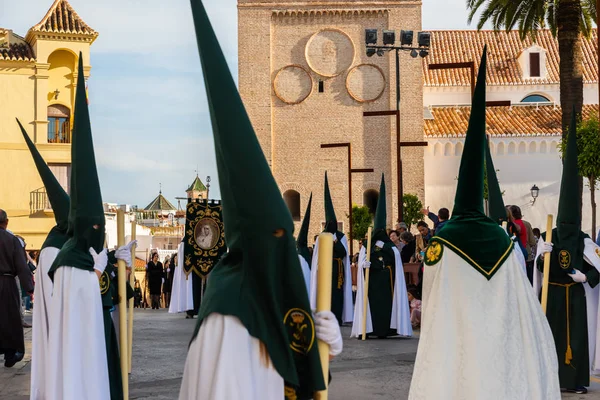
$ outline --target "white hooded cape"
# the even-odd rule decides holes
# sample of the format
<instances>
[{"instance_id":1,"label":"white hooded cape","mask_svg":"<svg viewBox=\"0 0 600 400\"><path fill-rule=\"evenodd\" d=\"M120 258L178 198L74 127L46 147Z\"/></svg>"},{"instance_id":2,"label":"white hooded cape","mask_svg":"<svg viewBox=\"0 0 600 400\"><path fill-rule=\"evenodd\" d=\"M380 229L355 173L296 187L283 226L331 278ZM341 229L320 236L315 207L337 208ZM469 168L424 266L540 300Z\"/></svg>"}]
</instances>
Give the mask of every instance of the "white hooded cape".
<instances>
[{"instance_id":1,"label":"white hooded cape","mask_svg":"<svg viewBox=\"0 0 600 400\"><path fill-rule=\"evenodd\" d=\"M394 246L393 250L395 255L395 277L393 297L392 314L390 324L390 328L396 330L397 335L409 337L413 334L410 318L410 313L403 267L399 251ZM357 281L357 291L354 312L354 319L351 333L351 337L358 337L362 336L363 305L365 277L362 272L366 261L366 250L363 246L359 254ZM373 332L370 307L367 307L366 333Z\"/></svg>"},{"instance_id":2,"label":"white hooded cape","mask_svg":"<svg viewBox=\"0 0 600 400\"><path fill-rule=\"evenodd\" d=\"M194 309L193 289L192 276L190 275L186 276L183 266L184 260L184 244L182 241L178 247L178 259L177 266L174 271L171 298L170 304L168 312L171 313L179 313Z\"/></svg>"},{"instance_id":3,"label":"white hooded cape","mask_svg":"<svg viewBox=\"0 0 600 400\"><path fill-rule=\"evenodd\" d=\"M179 395L179 400L232 400L236 399L253 400L280 400L284 398L284 380L274 368L270 359L267 367L261 356L260 349L260 341L250 335L248 331L237 317L211 313L203 322L196 337L192 342L189 348Z\"/></svg>"},{"instance_id":4,"label":"white hooded cape","mask_svg":"<svg viewBox=\"0 0 600 400\"><path fill-rule=\"evenodd\" d=\"M419 346L408 400L561 400L558 374L558 362L552 333L527 277L523 272L515 250L489 281L448 247L444 246L442 258L436 265L424 267L424 276L421 332Z\"/></svg>"},{"instance_id":5,"label":"white hooded cape","mask_svg":"<svg viewBox=\"0 0 600 400\"><path fill-rule=\"evenodd\" d=\"M39 256L36 274L35 273L36 281L34 292L35 306L33 310L32 331L31 381L30 390L30 400L46 399L47 385L47 377L49 370L47 365L49 348L49 322L48 315L52 297L53 284L48 275L49 270L60 250L54 247L47 247L42 250Z\"/></svg>"},{"instance_id":6,"label":"white hooded cape","mask_svg":"<svg viewBox=\"0 0 600 400\"><path fill-rule=\"evenodd\" d=\"M106 346L104 332L103 309L99 281L96 273L67 266L62 266L55 271L53 291L49 315L49 347L47 367L48 378L47 383L48 392L44 400L69 400L73 399L100 400L110 399Z\"/></svg>"},{"instance_id":7,"label":"white hooded cape","mask_svg":"<svg viewBox=\"0 0 600 400\"><path fill-rule=\"evenodd\" d=\"M344 295L344 300L342 318L343 323L353 322L353 309L352 286L352 279L349 254L348 244L346 235L344 235L340 241L346 250L346 255L343 260L344 272L344 285L343 289ZM318 250L319 242L317 237L314 248L311 269L310 292L310 305L313 310L317 308L318 273Z\"/></svg>"}]
</instances>

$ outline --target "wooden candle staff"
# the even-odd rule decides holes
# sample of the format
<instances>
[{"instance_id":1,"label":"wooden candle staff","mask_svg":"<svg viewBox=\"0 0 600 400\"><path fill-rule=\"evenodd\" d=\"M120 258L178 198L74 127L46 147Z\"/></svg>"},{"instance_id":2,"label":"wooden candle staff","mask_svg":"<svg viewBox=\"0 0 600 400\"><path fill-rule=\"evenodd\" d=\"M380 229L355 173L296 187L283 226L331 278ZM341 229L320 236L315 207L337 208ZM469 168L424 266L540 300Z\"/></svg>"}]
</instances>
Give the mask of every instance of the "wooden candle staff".
<instances>
[{"instance_id":1,"label":"wooden candle staff","mask_svg":"<svg viewBox=\"0 0 600 400\"><path fill-rule=\"evenodd\" d=\"M363 292L364 293L363 300L363 305L362 328L362 341L366 340L367 313L368 307L368 296L369 284L370 268L367 268L365 272L365 276ZM372 230L369 226L367 235L366 260L370 263L371 254ZM358 273L363 273L359 269Z\"/></svg>"},{"instance_id":2,"label":"wooden candle staff","mask_svg":"<svg viewBox=\"0 0 600 400\"><path fill-rule=\"evenodd\" d=\"M129 362L128 351L129 345L128 341L127 320L126 269L126 265L125 261L118 259L118 277L119 311L119 342L123 395L124 400L128 400L128 380ZM117 210L117 242L120 247L125 245L124 222L124 210Z\"/></svg>"},{"instance_id":3,"label":"wooden candle staff","mask_svg":"<svg viewBox=\"0 0 600 400\"><path fill-rule=\"evenodd\" d=\"M548 299L549 274L550 270L550 253L545 253L544 256L543 281L541 303L544 314L546 314ZM546 242L552 243L553 215L548 215L547 223L546 236Z\"/></svg>"},{"instance_id":4,"label":"wooden candle staff","mask_svg":"<svg viewBox=\"0 0 600 400\"><path fill-rule=\"evenodd\" d=\"M317 312L326 311L331 311L332 281L332 270L333 248L333 235L329 233L321 233L318 239L319 248L318 255L318 276L317 299ZM324 391L317 392L315 395L315 400L327 400L328 396L329 358L329 345L319 339L318 345L324 380L326 387Z\"/></svg>"}]
</instances>

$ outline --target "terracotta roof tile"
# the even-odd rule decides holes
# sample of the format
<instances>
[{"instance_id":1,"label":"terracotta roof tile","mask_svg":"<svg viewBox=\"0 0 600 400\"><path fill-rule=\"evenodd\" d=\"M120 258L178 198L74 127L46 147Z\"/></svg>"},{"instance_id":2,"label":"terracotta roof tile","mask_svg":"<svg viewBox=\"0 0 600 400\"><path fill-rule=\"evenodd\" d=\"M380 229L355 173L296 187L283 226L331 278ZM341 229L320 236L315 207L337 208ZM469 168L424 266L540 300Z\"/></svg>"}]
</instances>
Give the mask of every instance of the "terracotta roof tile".
<instances>
[{"instance_id":1,"label":"terracotta roof tile","mask_svg":"<svg viewBox=\"0 0 600 400\"><path fill-rule=\"evenodd\" d=\"M498 136L523 136L546 135L561 135L561 107L550 105L538 106L534 105L520 106L508 107L488 107L486 111L487 134ZM424 133L426 137L457 137L464 136L467 130L470 113L470 106L455 107L451 106L431 107L431 112L434 119L424 120ZM598 114L598 105L583 105L583 115L586 119L593 113Z\"/></svg>"},{"instance_id":2,"label":"terracotta roof tile","mask_svg":"<svg viewBox=\"0 0 600 400\"><path fill-rule=\"evenodd\" d=\"M35 61L35 57L31 48L28 44L20 43L10 44L5 47L0 47L0 60L11 61Z\"/></svg>"},{"instance_id":3,"label":"terracotta roof tile","mask_svg":"<svg viewBox=\"0 0 600 400\"><path fill-rule=\"evenodd\" d=\"M65 0L55 0L55 1L45 16L38 24L31 28L30 32L68 33L71 34L81 34L93 36L98 36L98 33L88 26L78 15L69 3Z\"/></svg>"},{"instance_id":4,"label":"terracotta roof tile","mask_svg":"<svg viewBox=\"0 0 600 400\"><path fill-rule=\"evenodd\" d=\"M28 62L35 61L35 56L31 47L23 38L15 34L10 30L0 28L0 60L7 61L17 61Z\"/></svg>"},{"instance_id":5,"label":"terracotta roof tile","mask_svg":"<svg viewBox=\"0 0 600 400\"><path fill-rule=\"evenodd\" d=\"M542 84L557 84L559 80L559 62L558 43L549 30L545 29L539 31L535 42L530 38L521 40L517 31L506 32L462 30L440 31L431 31L431 50L430 55L422 60L424 82L425 86L468 86L470 82L470 72L466 69L440 70L429 71L428 65L436 63L450 63L474 61L477 69L484 45L488 44L488 62L487 85ZM546 60L547 76L540 78L523 78L522 72L518 62L518 58L522 52L535 44L547 50ZM583 38L582 46L583 52L583 67L584 83L590 83L597 82L597 53L596 46L597 30L593 29L590 39Z\"/></svg>"}]
</instances>

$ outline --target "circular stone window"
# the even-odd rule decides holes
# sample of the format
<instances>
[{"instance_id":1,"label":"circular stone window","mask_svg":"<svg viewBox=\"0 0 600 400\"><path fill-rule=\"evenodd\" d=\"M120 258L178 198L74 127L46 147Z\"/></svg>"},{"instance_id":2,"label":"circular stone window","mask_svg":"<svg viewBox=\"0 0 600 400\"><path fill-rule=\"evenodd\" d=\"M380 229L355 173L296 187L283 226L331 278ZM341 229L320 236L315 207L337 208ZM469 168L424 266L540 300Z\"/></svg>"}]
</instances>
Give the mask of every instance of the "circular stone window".
<instances>
[{"instance_id":1,"label":"circular stone window","mask_svg":"<svg viewBox=\"0 0 600 400\"><path fill-rule=\"evenodd\" d=\"M382 96L385 90L386 80L383 72L380 67L370 64L361 64L352 68L349 72L346 79L346 89L351 97L358 102L364 103L376 101L378 99Z\"/></svg>"},{"instance_id":2,"label":"circular stone window","mask_svg":"<svg viewBox=\"0 0 600 400\"><path fill-rule=\"evenodd\" d=\"M354 44L348 35L340 30L332 29L324 29L314 34L308 41L305 50L306 61L311 69L318 74L325 77L334 77L340 75L350 67L354 61L355 51Z\"/></svg>"},{"instance_id":3,"label":"circular stone window","mask_svg":"<svg viewBox=\"0 0 600 400\"><path fill-rule=\"evenodd\" d=\"M273 82L273 87L275 95L284 103L294 105L302 102L312 93L313 82L309 72L303 67L299 65L288 65L279 70L276 75Z\"/></svg>"}]
</instances>

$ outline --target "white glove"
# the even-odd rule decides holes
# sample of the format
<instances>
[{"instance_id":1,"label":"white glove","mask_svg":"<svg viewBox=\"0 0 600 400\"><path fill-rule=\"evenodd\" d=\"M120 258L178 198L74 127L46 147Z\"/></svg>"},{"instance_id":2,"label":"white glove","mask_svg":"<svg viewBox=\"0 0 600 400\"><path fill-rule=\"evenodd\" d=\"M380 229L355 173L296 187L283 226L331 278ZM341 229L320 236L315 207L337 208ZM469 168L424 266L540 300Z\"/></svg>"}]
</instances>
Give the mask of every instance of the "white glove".
<instances>
[{"instance_id":1,"label":"white glove","mask_svg":"<svg viewBox=\"0 0 600 400\"><path fill-rule=\"evenodd\" d=\"M369 261L364 261L363 266L364 269L369 269L371 265L371 262Z\"/></svg>"},{"instance_id":2,"label":"white glove","mask_svg":"<svg viewBox=\"0 0 600 400\"><path fill-rule=\"evenodd\" d=\"M541 247L541 250L542 254L549 253L551 253L553 250L553 244L550 242L542 242L542 243L537 245Z\"/></svg>"},{"instance_id":3,"label":"white glove","mask_svg":"<svg viewBox=\"0 0 600 400\"><path fill-rule=\"evenodd\" d=\"M573 280L575 282L579 283L583 283L587 282L587 276L580 271L576 269L574 274L568 274Z\"/></svg>"},{"instance_id":4,"label":"white glove","mask_svg":"<svg viewBox=\"0 0 600 400\"><path fill-rule=\"evenodd\" d=\"M384 247L384 242L379 240L377 242L376 240L375 246L381 249L382 248Z\"/></svg>"},{"instance_id":5,"label":"white glove","mask_svg":"<svg viewBox=\"0 0 600 400\"><path fill-rule=\"evenodd\" d=\"M334 314L330 311L323 311L315 314L314 318L316 334L318 339L326 343L330 346L329 354L332 356L337 356L342 352L343 346L343 340L338 322Z\"/></svg>"},{"instance_id":6,"label":"white glove","mask_svg":"<svg viewBox=\"0 0 600 400\"><path fill-rule=\"evenodd\" d=\"M131 251L132 247L136 245L137 244L137 240L133 240L126 245L121 247L116 250L115 255L116 258L125 262L128 267L130 267L132 263Z\"/></svg>"},{"instance_id":7,"label":"white glove","mask_svg":"<svg viewBox=\"0 0 600 400\"><path fill-rule=\"evenodd\" d=\"M166 279L162 278L162 284L164 284L165 280Z\"/></svg>"},{"instance_id":8,"label":"white glove","mask_svg":"<svg viewBox=\"0 0 600 400\"><path fill-rule=\"evenodd\" d=\"M168 268L167 270L168 274L170 272L170 268Z\"/></svg>"},{"instance_id":9,"label":"white glove","mask_svg":"<svg viewBox=\"0 0 600 400\"><path fill-rule=\"evenodd\" d=\"M94 262L94 269L98 271L99 271L101 275L104 271L108 262L108 253L106 248L105 248L98 254L93 248L89 248L89 252L93 258Z\"/></svg>"}]
</instances>

